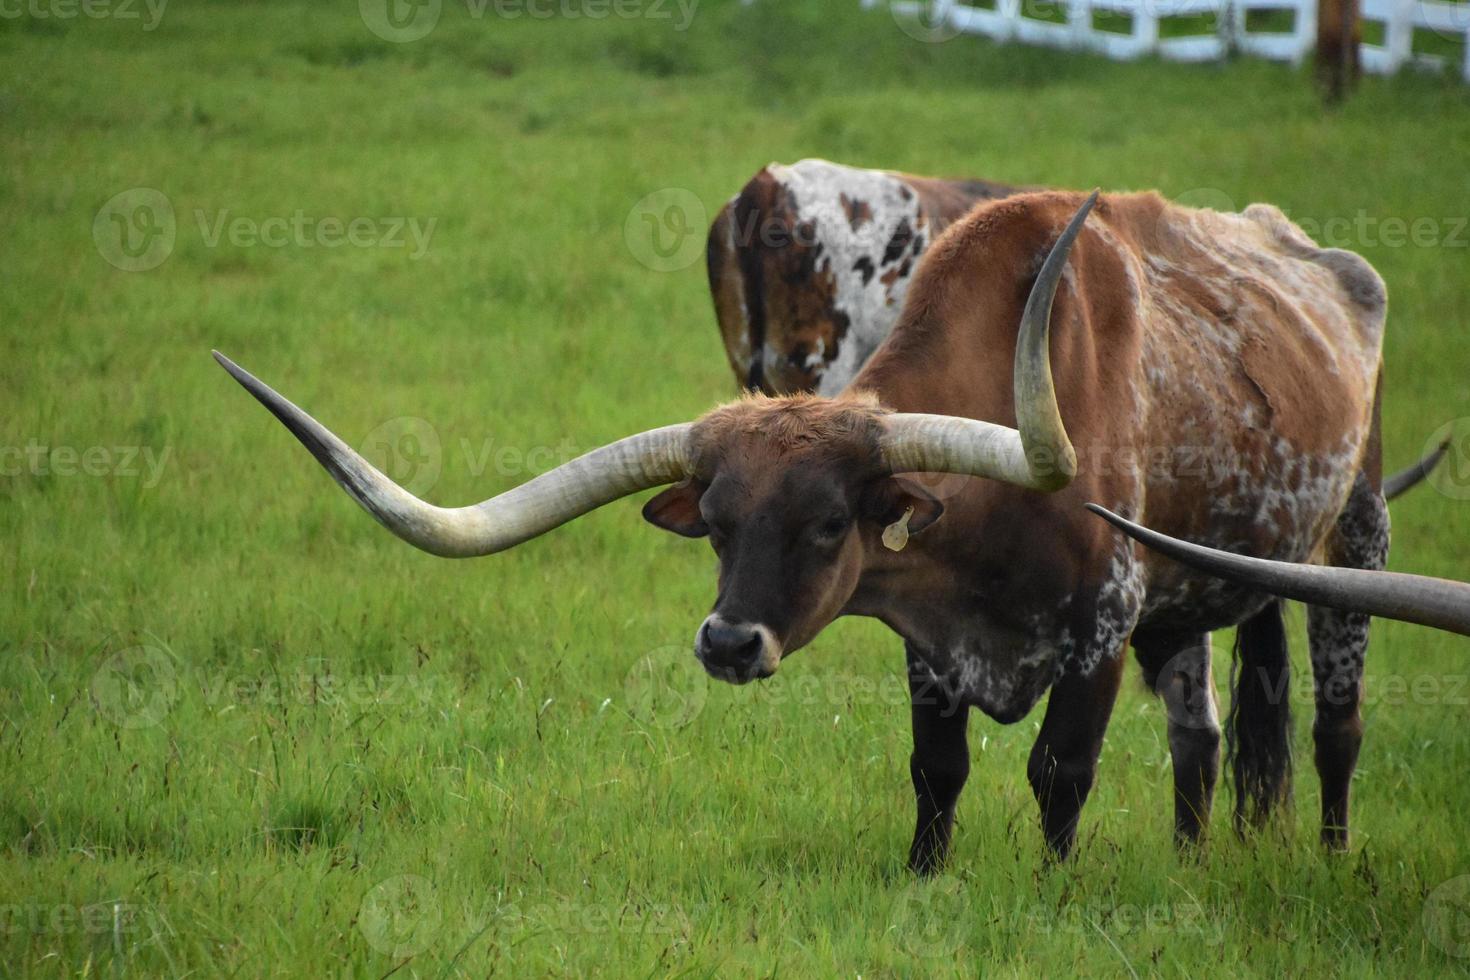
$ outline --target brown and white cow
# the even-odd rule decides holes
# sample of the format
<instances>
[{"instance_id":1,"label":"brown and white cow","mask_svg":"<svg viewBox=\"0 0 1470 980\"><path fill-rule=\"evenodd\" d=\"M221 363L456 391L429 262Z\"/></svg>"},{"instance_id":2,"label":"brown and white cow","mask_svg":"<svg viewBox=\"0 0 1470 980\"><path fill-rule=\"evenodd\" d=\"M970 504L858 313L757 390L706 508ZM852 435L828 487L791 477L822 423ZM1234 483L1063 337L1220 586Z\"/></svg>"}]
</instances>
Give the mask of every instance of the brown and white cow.
<instances>
[{"instance_id":1,"label":"brown and white cow","mask_svg":"<svg viewBox=\"0 0 1470 980\"><path fill-rule=\"evenodd\" d=\"M1387 296L1381 279L1360 256L1315 245L1276 208L1258 204L1237 215L1177 207L1150 193L1096 197L1054 191L1014 196L975 209L930 249L916 274L898 326L841 397L750 395L689 422L632 435L481 503L453 510L427 504L395 485L317 422L223 357L222 364L284 423L363 507L407 542L442 556L482 555L510 548L623 495L670 483L643 508L648 520L685 536L708 536L720 561L716 602L695 636L695 654L712 675L741 682L768 675L840 615L874 616L905 639L912 696L912 776L919 813L909 863L922 872L944 858L957 799L968 774L967 717L972 706L1008 724L1050 695L1027 771L1050 848L1066 855L1093 778L1129 642L1168 706L1177 836L1192 841L1206 827L1218 768L1221 728L1211 689L1209 631L1241 623L1241 665L1231 720L1241 818L1262 816L1287 790L1286 649L1279 601L1177 564L1126 539L1084 509L1088 501L1176 536L1265 558L1380 569L1388 548L1388 518L1379 487L1378 391ZM1323 783L1323 841L1346 843L1349 785L1363 731L1358 706L1369 621L1359 613L1312 607L1309 628L1317 693L1316 764Z\"/></svg>"},{"instance_id":2,"label":"brown and white cow","mask_svg":"<svg viewBox=\"0 0 1470 980\"><path fill-rule=\"evenodd\" d=\"M810 391L832 396L845 387L894 326L921 256L946 228L980 202L1014 194L1014 188L981 180L948 180L846 166L819 159L807 159L788 165L773 162L762 169L717 213L707 241L707 266L717 319L730 365L740 386L774 395Z\"/></svg>"}]
</instances>

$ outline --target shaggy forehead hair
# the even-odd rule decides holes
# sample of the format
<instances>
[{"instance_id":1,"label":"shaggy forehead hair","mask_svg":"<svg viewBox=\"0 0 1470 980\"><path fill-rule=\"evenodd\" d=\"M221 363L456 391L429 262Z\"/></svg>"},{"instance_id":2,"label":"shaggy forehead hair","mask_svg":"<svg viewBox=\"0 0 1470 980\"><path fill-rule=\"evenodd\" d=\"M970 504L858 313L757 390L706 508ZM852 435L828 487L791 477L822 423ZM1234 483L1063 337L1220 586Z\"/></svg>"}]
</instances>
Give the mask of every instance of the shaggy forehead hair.
<instances>
[{"instance_id":1,"label":"shaggy forehead hair","mask_svg":"<svg viewBox=\"0 0 1470 980\"><path fill-rule=\"evenodd\" d=\"M771 397L755 391L709 411L696 422L694 437L700 464L715 464L740 441L756 441L776 455L818 454L825 459L849 458L876 463L882 416L888 414L872 392L847 392L832 398L803 393Z\"/></svg>"}]
</instances>

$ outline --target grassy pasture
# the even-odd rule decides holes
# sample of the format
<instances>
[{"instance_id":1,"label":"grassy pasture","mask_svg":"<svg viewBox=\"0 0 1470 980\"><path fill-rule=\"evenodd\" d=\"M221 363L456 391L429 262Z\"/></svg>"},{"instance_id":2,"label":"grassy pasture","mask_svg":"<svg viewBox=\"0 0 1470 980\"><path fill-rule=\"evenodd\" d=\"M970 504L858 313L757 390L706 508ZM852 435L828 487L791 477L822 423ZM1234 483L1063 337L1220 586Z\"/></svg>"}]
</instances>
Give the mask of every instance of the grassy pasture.
<instances>
[{"instance_id":1,"label":"grassy pasture","mask_svg":"<svg viewBox=\"0 0 1470 980\"><path fill-rule=\"evenodd\" d=\"M710 686L684 651L714 591L708 548L648 529L627 500L493 560L456 564L416 553L376 528L207 356L220 347L356 443L381 450L415 488L441 503L476 500L626 431L688 418L732 393L699 263L670 224L653 254L637 203L657 190L712 212L762 163L812 156L900 169L1072 186L1147 187L1212 207L1268 200L1376 263L1391 287L1385 422L1390 466L1411 460L1440 425L1469 415L1470 89L1437 77L1371 78L1341 111L1323 112L1304 72L1247 60L1219 66L1128 65L961 39L924 45L857 4L699 4L692 18L648 0L639 17L506 18L448 3L428 37L395 44L368 31L355 3L176 3L159 17L0 17L0 546L0 976L624 975L1443 974L1469 965L1470 653L1463 640L1391 623L1376 626L1350 855L1319 854L1305 647L1297 642L1297 802L1276 833L1246 845L1230 835L1223 793L1209 848L1193 862L1174 855L1163 711L1133 678L1118 705L1075 862L1045 867L1023 766L1040 714L1008 728L975 719L972 775L948 875L916 884L900 864L913 820L899 642L875 623L840 621L764 686ZM1394 568L1465 578L1470 485L1451 479L1396 503ZM159 210L137 211L139 187L163 195L174 215L172 249L148 271Z\"/></svg>"}]
</instances>

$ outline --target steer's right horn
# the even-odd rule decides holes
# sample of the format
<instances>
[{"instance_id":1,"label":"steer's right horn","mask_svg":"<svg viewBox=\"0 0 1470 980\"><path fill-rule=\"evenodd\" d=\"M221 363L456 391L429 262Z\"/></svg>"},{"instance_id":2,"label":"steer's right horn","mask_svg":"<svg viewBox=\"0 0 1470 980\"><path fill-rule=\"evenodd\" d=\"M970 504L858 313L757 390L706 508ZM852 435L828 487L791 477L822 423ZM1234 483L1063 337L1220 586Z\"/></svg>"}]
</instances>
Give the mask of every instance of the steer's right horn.
<instances>
[{"instance_id":1,"label":"steer's right horn","mask_svg":"<svg viewBox=\"0 0 1470 980\"><path fill-rule=\"evenodd\" d=\"M1470 585L1437 578L1392 572L1299 564L1243 556L1176 539L1145 527L1089 502L1087 508L1152 549L1200 571L1271 594L1331 608L1419 624L1470 636Z\"/></svg>"},{"instance_id":2,"label":"steer's right horn","mask_svg":"<svg viewBox=\"0 0 1470 980\"><path fill-rule=\"evenodd\" d=\"M884 460L896 472L950 472L990 478L1046 492L1056 491L1068 485L1077 473L1077 457L1060 416L1049 359L1049 329L1052 304L1073 244L1100 194L1095 189L1075 214L1048 253L1027 300L1018 336L1013 379L1013 391L1017 430L979 420L928 414L895 414L885 417L887 430L881 444Z\"/></svg>"},{"instance_id":3,"label":"steer's right horn","mask_svg":"<svg viewBox=\"0 0 1470 980\"><path fill-rule=\"evenodd\" d=\"M423 550L445 557L471 557L506 550L605 504L641 490L683 480L692 472L688 422L643 432L589 452L500 495L471 506L446 509L429 504L400 487L313 418L216 350L214 358L304 444L342 487L369 513L396 535Z\"/></svg>"}]
</instances>

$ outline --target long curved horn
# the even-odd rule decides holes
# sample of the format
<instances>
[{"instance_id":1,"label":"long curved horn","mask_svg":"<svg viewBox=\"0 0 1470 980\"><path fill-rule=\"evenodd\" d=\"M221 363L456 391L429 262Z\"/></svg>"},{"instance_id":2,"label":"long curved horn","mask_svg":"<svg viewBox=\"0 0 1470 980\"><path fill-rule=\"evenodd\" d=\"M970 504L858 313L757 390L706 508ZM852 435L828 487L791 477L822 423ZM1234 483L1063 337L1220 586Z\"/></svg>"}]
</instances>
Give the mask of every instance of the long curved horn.
<instances>
[{"instance_id":1,"label":"long curved horn","mask_svg":"<svg viewBox=\"0 0 1470 980\"><path fill-rule=\"evenodd\" d=\"M1100 194L1095 189L1075 214L1047 256L1026 302L1018 337L1013 380L1017 430L980 421L928 414L897 414L886 417L887 431L880 444L886 461L896 471L954 472L991 478L1047 492L1063 489L1077 474L1077 457L1060 416L1049 360L1049 326L1054 298L1073 244Z\"/></svg>"},{"instance_id":2,"label":"long curved horn","mask_svg":"<svg viewBox=\"0 0 1470 980\"><path fill-rule=\"evenodd\" d=\"M216 350L214 358L304 444L340 485L382 525L417 548L445 557L471 557L502 551L540 535L584 513L639 490L680 481L692 471L688 434L690 422L642 432L582 455L507 492L474 505L447 509L426 503L393 482L313 418Z\"/></svg>"},{"instance_id":3,"label":"long curved horn","mask_svg":"<svg viewBox=\"0 0 1470 980\"><path fill-rule=\"evenodd\" d=\"M1282 597L1336 609L1409 622L1470 636L1470 585L1437 578L1400 573L1298 564L1243 556L1179 540L1134 523L1091 502L1086 507L1147 546L1179 562L1212 575Z\"/></svg>"},{"instance_id":4,"label":"long curved horn","mask_svg":"<svg viewBox=\"0 0 1470 980\"><path fill-rule=\"evenodd\" d=\"M1446 438L1437 448L1410 466L1383 479L1382 492L1385 499L1391 501L1424 480L1440 462L1450 448L1451 440Z\"/></svg>"}]
</instances>

